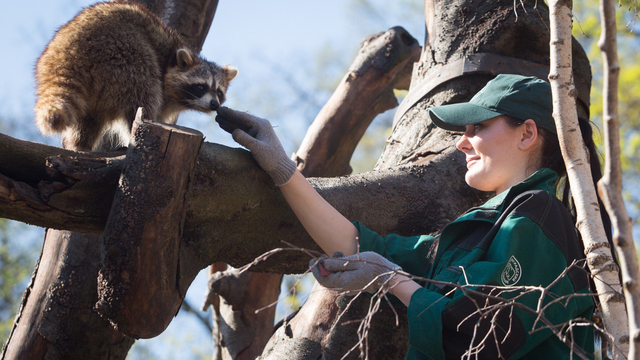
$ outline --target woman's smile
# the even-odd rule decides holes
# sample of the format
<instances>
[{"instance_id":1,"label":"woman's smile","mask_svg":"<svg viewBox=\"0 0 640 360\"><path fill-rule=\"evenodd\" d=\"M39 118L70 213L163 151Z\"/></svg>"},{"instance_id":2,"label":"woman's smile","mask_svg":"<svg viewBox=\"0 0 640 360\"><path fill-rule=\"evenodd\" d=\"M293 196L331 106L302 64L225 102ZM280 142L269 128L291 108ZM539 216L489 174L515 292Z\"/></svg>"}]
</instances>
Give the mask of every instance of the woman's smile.
<instances>
[{"instance_id":1,"label":"woman's smile","mask_svg":"<svg viewBox=\"0 0 640 360\"><path fill-rule=\"evenodd\" d=\"M466 160L467 162L467 168L470 168L476 161L480 159L478 156L467 156Z\"/></svg>"}]
</instances>

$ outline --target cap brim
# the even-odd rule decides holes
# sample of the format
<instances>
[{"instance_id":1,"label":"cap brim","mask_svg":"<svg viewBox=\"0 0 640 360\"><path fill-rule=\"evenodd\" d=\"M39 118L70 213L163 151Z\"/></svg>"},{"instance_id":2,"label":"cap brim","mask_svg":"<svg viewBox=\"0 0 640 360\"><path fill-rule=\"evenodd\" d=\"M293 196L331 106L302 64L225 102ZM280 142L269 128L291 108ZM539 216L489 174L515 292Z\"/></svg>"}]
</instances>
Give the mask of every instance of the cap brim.
<instances>
[{"instance_id":1,"label":"cap brim","mask_svg":"<svg viewBox=\"0 0 640 360\"><path fill-rule=\"evenodd\" d=\"M492 119L503 114L469 103L458 103L456 104L452 104L429 108L428 113L430 118L435 125L443 129L453 131L463 131L465 130L464 126L478 123Z\"/></svg>"}]
</instances>

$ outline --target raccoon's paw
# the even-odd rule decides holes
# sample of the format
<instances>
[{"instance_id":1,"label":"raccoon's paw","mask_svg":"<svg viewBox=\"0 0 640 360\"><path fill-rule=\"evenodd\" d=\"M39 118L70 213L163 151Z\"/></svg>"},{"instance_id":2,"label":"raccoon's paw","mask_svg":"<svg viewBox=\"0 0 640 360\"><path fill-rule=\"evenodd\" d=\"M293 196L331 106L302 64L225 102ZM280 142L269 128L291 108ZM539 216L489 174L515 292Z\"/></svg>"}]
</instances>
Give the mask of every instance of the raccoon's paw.
<instances>
[{"instance_id":1,"label":"raccoon's paw","mask_svg":"<svg viewBox=\"0 0 640 360\"><path fill-rule=\"evenodd\" d=\"M68 128L61 133L61 137L62 147L69 150L80 151L84 151L89 152L93 150L94 145L91 141L87 141L87 139L82 137L80 131L77 129L72 128Z\"/></svg>"}]
</instances>

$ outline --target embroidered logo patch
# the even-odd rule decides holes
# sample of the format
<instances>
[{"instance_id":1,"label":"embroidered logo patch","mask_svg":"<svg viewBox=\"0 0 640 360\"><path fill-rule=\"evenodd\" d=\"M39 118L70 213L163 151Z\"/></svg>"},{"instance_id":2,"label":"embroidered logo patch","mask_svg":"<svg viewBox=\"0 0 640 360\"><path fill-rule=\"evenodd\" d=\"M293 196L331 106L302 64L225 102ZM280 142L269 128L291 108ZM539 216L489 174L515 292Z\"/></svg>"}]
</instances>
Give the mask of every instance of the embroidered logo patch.
<instances>
[{"instance_id":1,"label":"embroidered logo patch","mask_svg":"<svg viewBox=\"0 0 640 360\"><path fill-rule=\"evenodd\" d=\"M512 255L509 260L501 275L501 281L504 286L511 286L516 284L520 280L522 271L521 266L517 259Z\"/></svg>"}]
</instances>

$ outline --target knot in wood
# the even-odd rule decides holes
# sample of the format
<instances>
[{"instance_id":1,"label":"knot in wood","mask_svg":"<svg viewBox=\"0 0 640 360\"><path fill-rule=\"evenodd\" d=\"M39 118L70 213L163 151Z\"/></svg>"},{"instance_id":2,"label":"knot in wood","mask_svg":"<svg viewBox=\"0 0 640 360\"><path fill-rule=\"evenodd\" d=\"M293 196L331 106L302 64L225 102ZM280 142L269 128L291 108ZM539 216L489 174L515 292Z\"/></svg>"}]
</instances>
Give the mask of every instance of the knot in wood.
<instances>
[{"instance_id":1,"label":"knot in wood","mask_svg":"<svg viewBox=\"0 0 640 360\"><path fill-rule=\"evenodd\" d=\"M619 343L624 344L629 344L630 337L628 335L624 335L620 337L619 342Z\"/></svg>"},{"instance_id":2,"label":"knot in wood","mask_svg":"<svg viewBox=\"0 0 640 360\"><path fill-rule=\"evenodd\" d=\"M607 242L597 242L591 244L585 248L585 253L588 254L600 248L607 247L605 248L609 248L611 247L609 243Z\"/></svg>"},{"instance_id":3,"label":"knot in wood","mask_svg":"<svg viewBox=\"0 0 640 360\"><path fill-rule=\"evenodd\" d=\"M604 272L619 272L619 268L615 263L611 263L601 267L594 269L597 266L590 266L592 275L592 276L596 276ZM611 257L603 256L602 257L602 258L609 259L611 259ZM609 260L603 260L601 263L608 261Z\"/></svg>"},{"instance_id":4,"label":"knot in wood","mask_svg":"<svg viewBox=\"0 0 640 360\"><path fill-rule=\"evenodd\" d=\"M632 279L631 279L624 281L624 288L629 291L634 291L637 286L637 281Z\"/></svg>"}]
</instances>

